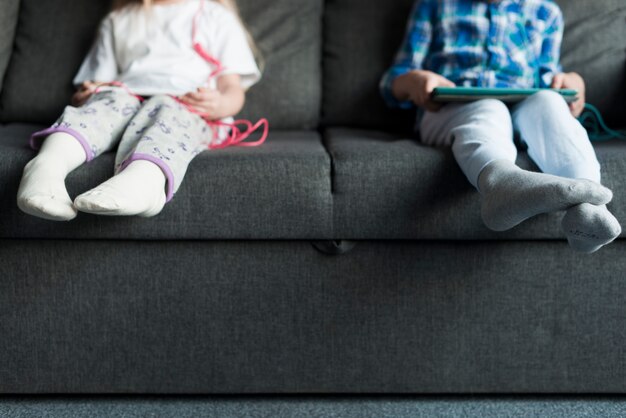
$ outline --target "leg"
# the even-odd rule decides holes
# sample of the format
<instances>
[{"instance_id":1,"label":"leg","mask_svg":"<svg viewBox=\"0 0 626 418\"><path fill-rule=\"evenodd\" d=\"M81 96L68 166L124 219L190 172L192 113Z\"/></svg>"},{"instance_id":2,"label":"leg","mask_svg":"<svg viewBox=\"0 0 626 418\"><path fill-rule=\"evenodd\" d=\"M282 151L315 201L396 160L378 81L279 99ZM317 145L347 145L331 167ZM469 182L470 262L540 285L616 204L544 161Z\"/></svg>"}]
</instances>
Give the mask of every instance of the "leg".
<instances>
[{"instance_id":1,"label":"leg","mask_svg":"<svg viewBox=\"0 0 626 418\"><path fill-rule=\"evenodd\" d=\"M51 220L70 220L76 216L76 211L65 187L65 177L84 162L92 159L109 149L118 141L125 126L138 107L138 100L122 91L108 90L95 94L80 108L68 106L61 117L51 128L33 134L30 145L34 148L41 148L38 155L26 165L18 193L17 202L20 209L29 214Z\"/></svg>"},{"instance_id":2,"label":"leg","mask_svg":"<svg viewBox=\"0 0 626 418\"><path fill-rule=\"evenodd\" d=\"M205 149L212 137L212 132L200 117L191 113L169 96L155 96L146 103L133 119L121 140L116 159L116 175L106 182L77 198L74 203L79 210L102 215L137 215L146 217L158 214L166 202L170 200L180 185L190 161L200 152Z\"/></svg>"},{"instance_id":3,"label":"leg","mask_svg":"<svg viewBox=\"0 0 626 418\"><path fill-rule=\"evenodd\" d=\"M500 231L509 229L529 218L538 214L564 209L575 204L586 202L603 204L611 199L610 191L592 182L567 180L541 173L535 173L520 169L514 163L517 153L512 140L513 134L511 118L508 110L504 104L495 100L482 100L464 105L445 106L438 114L427 113L422 122L423 139L428 143L452 144L452 150L456 160L472 185L480 191L482 198L482 217L487 227L493 230Z\"/></svg>"},{"instance_id":4,"label":"leg","mask_svg":"<svg viewBox=\"0 0 626 418\"><path fill-rule=\"evenodd\" d=\"M564 100L555 92L545 91L534 95L517 105L513 110L514 125L519 131L523 140L528 146L528 153L543 172L567 178L586 179L600 185L601 176L599 163L585 130L571 114ZM588 202L568 207L562 222L562 227L570 244L574 249L584 252L593 252L613 240L622 232L619 223L603 204Z\"/></svg>"},{"instance_id":5,"label":"leg","mask_svg":"<svg viewBox=\"0 0 626 418\"><path fill-rule=\"evenodd\" d=\"M473 186L479 189L478 180L480 174L487 165L494 161L504 160L514 164L518 152L513 142L513 135L511 119L507 108L502 102L495 100L481 100L464 104L452 104L445 106L438 112L426 112L421 124L420 131L423 142L430 145L451 146L453 154L462 171Z\"/></svg>"}]
</instances>

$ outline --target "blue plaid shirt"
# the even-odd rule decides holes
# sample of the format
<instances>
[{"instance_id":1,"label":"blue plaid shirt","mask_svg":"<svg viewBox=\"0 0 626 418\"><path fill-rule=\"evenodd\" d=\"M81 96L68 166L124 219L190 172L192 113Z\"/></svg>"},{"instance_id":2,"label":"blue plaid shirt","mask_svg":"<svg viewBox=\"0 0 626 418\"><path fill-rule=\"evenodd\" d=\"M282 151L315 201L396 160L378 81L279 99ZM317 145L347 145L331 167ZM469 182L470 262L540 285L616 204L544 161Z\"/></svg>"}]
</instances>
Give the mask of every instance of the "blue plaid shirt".
<instances>
[{"instance_id":1,"label":"blue plaid shirt","mask_svg":"<svg viewBox=\"0 0 626 418\"><path fill-rule=\"evenodd\" d=\"M399 101L393 96L391 86L395 78L412 70L421 69L433 71L444 76L459 86L527 88L532 87L549 87L554 75L561 71L559 59L563 28L563 18L559 7L551 0L503 0L492 2L485 0L417 0L413 10L404 41L391 68L386 72L381 81L381 91L387 103L392 107L411 108L413 103Z\"/></svg>"}]
</instances>

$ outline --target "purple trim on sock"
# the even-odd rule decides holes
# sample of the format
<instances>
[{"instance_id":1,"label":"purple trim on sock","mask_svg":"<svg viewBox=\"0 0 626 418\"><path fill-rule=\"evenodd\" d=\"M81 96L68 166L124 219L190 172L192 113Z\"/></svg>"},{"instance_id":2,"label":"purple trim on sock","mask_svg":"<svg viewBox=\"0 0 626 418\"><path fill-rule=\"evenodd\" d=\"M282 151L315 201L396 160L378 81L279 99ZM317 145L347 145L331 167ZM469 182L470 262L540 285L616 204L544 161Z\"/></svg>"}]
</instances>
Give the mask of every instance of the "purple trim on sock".
<instances>
[{"instance_id":1,"label":"purple trim on sock","mask_svg":"<svg viewBox=\"0 0 626 418\"><path fill-rule=\"evenodd\" d=\"M35 150L38 150L39 148L35 142L35 140L42 137L46 137L54 133L60 132L68 134L72 136L80 143L84 150L86 154L86 161L88 162L94 159L95 155L90 146L88 142L83 135L76 131L70 128L57 126L33 133L30 138L30 147Z\"/></svg>"},{"instance_id":2,"label":"purple trim on sock","mask_svg":"<svg viewBox=\"0 0 626 418\"><path fill-rule=\"evenodd\" d=\"M151 155L138 153L133 154L121 164L120 168L118 173L124 170L128 165L134 161L148 161L153 163L157 165L163 172L166 178L166 203L172 200L174 193L174 177L173 173L167 164L163 161Z\"/></svg>"}]
</instances>

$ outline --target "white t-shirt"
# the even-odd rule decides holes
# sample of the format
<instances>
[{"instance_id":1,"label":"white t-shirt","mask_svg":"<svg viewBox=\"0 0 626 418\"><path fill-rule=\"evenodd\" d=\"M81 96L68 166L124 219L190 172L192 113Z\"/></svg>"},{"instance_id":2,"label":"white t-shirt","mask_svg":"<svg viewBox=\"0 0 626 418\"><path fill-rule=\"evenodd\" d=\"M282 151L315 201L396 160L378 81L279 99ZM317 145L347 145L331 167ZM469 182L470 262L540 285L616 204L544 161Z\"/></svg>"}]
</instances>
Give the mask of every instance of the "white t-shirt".
<instances>
[{"instance_id":1,"label":"white t-shirt","mask_svg":"<svg viewBox=\"0 0 626 418\"><path fill-rule=\"evenodd\" d=\"M193 49L192 42L193 19L200 7L200 1L204 1L203 11L198 20L196 39L207 52L222 63L224 71L219 74L240 74L243 88L248 88L260 79L260 73L248 44L244 31L235 15L219 3L209 0L186 0L181 3L154 5L148 12L141 7L130 6L110 13L101 24L97 40L87 56L73 81L76 86L87 80L104 81L121 81L134 93L147 96L162 94L181 95L201 87L215 87L215 80L208 82L209 75L215 68L209 64Z\"/></svg>"}]
</instances>

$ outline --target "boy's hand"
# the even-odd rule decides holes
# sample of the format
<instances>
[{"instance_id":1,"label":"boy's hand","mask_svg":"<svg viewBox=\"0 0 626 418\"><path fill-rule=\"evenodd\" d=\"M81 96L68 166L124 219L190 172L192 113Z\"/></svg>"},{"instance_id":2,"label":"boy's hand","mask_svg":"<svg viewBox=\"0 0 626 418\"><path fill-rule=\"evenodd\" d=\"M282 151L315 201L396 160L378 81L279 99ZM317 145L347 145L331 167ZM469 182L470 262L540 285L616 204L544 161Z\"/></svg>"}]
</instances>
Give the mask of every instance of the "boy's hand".
<instances>
[{"instance_id":1,"label":"boy's hand","mask_svg":"<svg viewBox=\"0 0 626 418\"><path fill-rule=\"evenodd\" d=\"M196 110L200 112L211 120L220 118L220 106L222 102L222 94L217 90L203 87L199 87L195 92L190 92L180 97L181 101L191 106Z\"/></svg>"},{"instance_id":2,"label":"boy's hand","mask_svg":"<svg viewBox=\"0 0 626 418\"><path fill-rule=\"evenodd\" d=\"M100 86L107 83L92 81L84 81L81 85L73 95L71 101L72 106L79 107L83 105L88 99L96 90Z\"/></svg>"},{"instance_id":3,"label":"boy's hand","mask_svg":"<svg viewBox=\"0 0 626 418\"><path fill-rule=\"evenodd\" d=\"M578 74L574 72L568 73L560 73L555 75L552 82L551 88L558 89L574 89L578 91L578 100L569 104L570 111L574 117L578 117L583 111L585 103L585 83L582 77Z\"/></svg>"},{"instance_id":4,"label":"boy's hand","mask_svg":"<svg viewBox=\"0 0 626 418\"><path fill-rule=\"evenodd\" d=\"M398 77L394 80L393 89L394 95L400 100L410 100L416 105L424 108L429 111L434 112L438 111L444 104L432 101L431 94L436 87L455 87L454 83L446 78L434 72L423 70L415 70Z\"/></svg>"}]
</instances>

